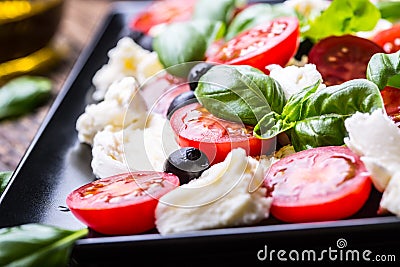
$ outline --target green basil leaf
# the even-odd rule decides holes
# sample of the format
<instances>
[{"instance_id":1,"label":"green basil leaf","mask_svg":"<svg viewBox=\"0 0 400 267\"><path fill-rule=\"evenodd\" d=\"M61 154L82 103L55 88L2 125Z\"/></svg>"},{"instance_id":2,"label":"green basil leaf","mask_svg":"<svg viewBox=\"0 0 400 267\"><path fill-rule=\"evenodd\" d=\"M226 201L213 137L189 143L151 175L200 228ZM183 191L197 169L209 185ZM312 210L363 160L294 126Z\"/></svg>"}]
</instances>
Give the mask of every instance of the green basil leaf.
<instances>
[{"instance_id":1,"label":"green basil leaf","mask_svg":"<svg viewBox=\"0 0 400 267\"><path fill-rule=\"evenodd\" d=\"M253 133L257 138L264 139L269 139L274 137L281 133L286 131L289 130L295 126L296 122L293 122L282 120L280 115L274 112L265 115L254 128Z\"/></svg>"},{"instance_id":2,"label":"green basil leaf","mask_svg":"<svg viewBox=\"0 0 400 267\"><path fill-rule=\"evenodd\" d=\"M88 230L84 229L76 231L66 230L50 226L37 224L26 224L24 225L0 229L0 266L67 266L70 253L73 245L76 240L87 235Z\"/></svg>"},{"instance_id":3,"label":"green basil leaf","mask_svg":"<svg viewBox=\"0 0 400 267\"><path fill-rule=\"evenodd\" d=\"M157 53L160 61L167 71L173 75L180 77L187 77L188 73L193 65L191 62L200 61L204 60L206 50L209 44L216 39L222 37L225 31L225 27L223 23L216 21L197 20L195 21L172 23L161 33L153 40L153 48Z\"/></svg>"},{"instance_id":4,"label":"green basil leaf","mask_svg":"<svg viewBox=\"0 0 400 267\"><path fill-rule=\"evenodd\" d=\"M344 121L347 116L335 114L329 114L325 115L306 118L303 120L297 122L291 131L290 135L292 144L295 150L295 151L299 151L311 148L323 146L334 145L343 145L343 140L347 133L344 125Z\"/></svg>"},{"instance_id":5,"label":"green basil leaf","mask_svg":"<svg viewBox=\"0 0 400 267\"><path fill-rule=\"evenodd\" d=\"M48 78L32 76L21 76L13 79L4 85L0 90L0 119L4 119L9 117L18 116L26 113L31 111L48 100L51 95L52 82Z\"/></svg>"},{"instance_id":6,"label":"green basil leaf","mask_svg":"<svg viewBox=\"0 0 400 267\"><path fill-rule=\"evenodd\" d=\"M0 195L2 194L6 187L11 177L13 172L11 171L7 171L3 172L0 172Z\"/></svg>"},{"instance_id":7,"label":"green basil leaf","mask_svg":"<svg viewBox=\"0 0 400 267\"><path fill-rule=\"evenodd\" d=\"M315 42L326 37L333 35L339 36L341 35L354 33L360 31L369 31L373 29L380 18L380 13L377 7L368 0L333 0L328 8L319 16L309 23L309 27L303 34L303 36L309 38Z\"/></svg>"},{"instance_id":8,"label":"green basil leaf","mask_svg":"<svg viewBox=\"0 0 400 267\"><path fill-rule=\"evenodd\" d=\"M369 113L379 108L383 108L383 101L379 90L375 84L365 79L354 79L339 85L331 86L318 90L309 98L305 104L306 109L302 115L301 119L328 114L351 115L358 111L364 113Z\"/></svg>"},{"instance_id":9,"label":"green basil leaf","mask_svg":"<svg viewBox=\"0 0 400 267\"><path fill-rule=\"evenodd\" d=\"M300 120L303 116L303 111L305 107L304 106L306 102L311 96L311 95L315 93L319 86L321 82L322 81L317 81L315 84L305 88L302 90L292 95L284 107L282 113L282 117L284 117L284 119L292 122Z\"/></svg>"},{"instance_id":10,"label":"green basil leaf","mask_svg":"<svg viewBox=\"0 0 400 267\"><path fill-rule=\"evenodd\" d=\"M205 74L201 78L195 91L195 94L200 103L210 112L216 116L227 120L238 121L255 126L259 120L272 111L277 113L281 113L286 100L283 92L280 86L276 81L255 68L248 66L239 66L217 65L212 68Z\"/></svg>"},{"instance_id":11,"label":"green basil leaf","mask_svg":"<svg viewBox=\"0 0 400 267\"><path fill-rule=\"evenodd\" d=\"M275 4L259 3L257 4L251 5L236 15L232 21L229 26L226 34L225 39L229 40L236 36L240 33L246 30L262 24L267 22L277 17L292 16L296 17L296 13L291 9L289 9L281 4Z\"/></svg>"},{"instance_id":12,"label":"green basil leaf","mask_svg":"<svg viewBox=\"0 0 400 267\"><path fill-rule=\"evenodd\" d=\"M368 80L369 80L376 84L381 91L385 86L389 84L392 86L400 88L400 84L399 77L395 77L400 75L400 50L395 53L389 54L382 53L378 53L372 56L368 64L367 71L366 75Z\"/></svg>"},{"instance_id":13,"label":"green basil leaf","mask_svg":"<svg viewBox=\"0 0 400 267\"><path fill-rule=\"evenodd\" d=\"M399 13L400 7L400 1L380 1L376 3L375 4L381 13L381 17L388 20L395 22L396 20L400 19L400 11Z\"/></svg>"},{"instance_id":14,"label":"green basil leaf","mask_svg":"<svg viewBox=\"0 0 400 267\"><path fill-rule=\"evenodd\" d=\"M236 0L198 0L195 5L193 15L193 19L205 19L217 21L221 21L227 24L233 18L235 7L240 3Z\"/></svg>"}]
</instances>

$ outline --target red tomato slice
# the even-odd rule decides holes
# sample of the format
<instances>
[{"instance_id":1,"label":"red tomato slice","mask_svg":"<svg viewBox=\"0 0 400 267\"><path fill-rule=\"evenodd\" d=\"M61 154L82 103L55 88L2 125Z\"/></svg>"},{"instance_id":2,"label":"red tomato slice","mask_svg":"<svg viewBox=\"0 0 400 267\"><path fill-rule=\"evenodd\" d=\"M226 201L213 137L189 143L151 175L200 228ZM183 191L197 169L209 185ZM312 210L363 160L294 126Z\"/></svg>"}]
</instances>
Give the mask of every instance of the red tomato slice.
<instances>
[{"instance_id":1,"label":"red tomato slice","mask_svg":"<svg viewBox=\"0 0 400 267\"><path fill-rule=\"evenodd\" d=\"M378 32L372 39L372 40L383 48L386 53L392 53L397 52L400 48L400 24L395 24L397 25L393 25L391 28Z\"/></svg>"},{"instance_id":2,"label":"red tomato slice","mask_svg":"<svg viewBox=\"0 0 400 267\"><path fill-rule=\"evenodd\" d=\"M134 17L130 23L130 28L134 30L138 30L147 33L154 26L164 23L168 23L180 21L186 21L190 19L192 15L194 6L197 0L159 0L151 3L145 11L141 13Z\"/></svg>"},{"instance_id":3,"label":"red tomato slice","mask_svg":"<svg viewBox=\"0 0 400 267\"><path fill-rule=\"evenodd\" d=\"M66 201L67 205L73 214L81 221L92 229L100 233L110 235L114 235L135 234L147 231L155 227L155 217L154 213L159 198L179 185L179 179L176 175L159 172L144 171L142 172L128 173L116 175L108 178L100 179L85 185L75 190L69 194Z\"/></svg>"},{"instance_id":4,"label":"red tomato slice","mask_svg":"<svg viewBox=\"0 0 400 267\"><path fill-rule=\"evenodd\" d=\"M352 79L361 78L366 78L366 71L368 63L373 54L384 52L382 48L370 40L352 35L345 35L343 36L333 36L323 39L313 46L309 53L309 63L315 64L318 70L321 74L326 85L336 85Z\"/></svg>"},{"instance_id":5,"label":"red tomato slice","mask_svg":"<svg viewBox=\"0 0 400 267\"><path fill-rule=\"evenodd\" d=\"M211 114L203 107L198 103L193 103L176 110L171 117L170 122L173 129L178 138L178 144L182 147L194 147L199 149L206 154L211 164L214 164L223 161L229 152L234 148L240 147L246 150L248 155L257 156L275 150L275 140L262 140L253 136L253 128L236 122L227 121L216 117Z\"/></svg>"},{"instance_id":6,"label":"red tomato slice","mask_svg":"<svg viewBox=\"0 0 400 267\"><path fill-rule=\"evenodd\" d=\"M272 194L273 200L270 212L276 218L285 222L306 222L336 220L348 217L356 213L364 204L368 198L371 190L371 181L365 168L359 157L346 147L332 146L327 147L322 147L306 150L293 154L274 163L266 175L264 182L268 190L268 194Z\"/></svg>"},{"instance_id":7,"label":"red tomato slice","mask_svg":"<svg viewBox=\"0 0 400 267\"><path fill-rule=\"evenodd\" d=\"M208 53L207 61L211 62L236 65L249 65L268 73L264 66L271 64L277 64L284 66L296 52L299 44L299 23L297 19L288 17L275 19L264 25L257 26L242 33L230 40L219 48L219 50ZM219 46L217 44L214 49Z\"/></svg>"},{"instance_id":8,"label":"red tomato slice","mask_svg":"<svg viewBox=\"0 0 400 267\"><path fill-rule=\"evenodd\" d=\"M392 87L386 86L382 91L381 89L381 93L383 100L385 109L388 115L396 122L400 122L400 89Z\"/></svg>"}]
</instances>

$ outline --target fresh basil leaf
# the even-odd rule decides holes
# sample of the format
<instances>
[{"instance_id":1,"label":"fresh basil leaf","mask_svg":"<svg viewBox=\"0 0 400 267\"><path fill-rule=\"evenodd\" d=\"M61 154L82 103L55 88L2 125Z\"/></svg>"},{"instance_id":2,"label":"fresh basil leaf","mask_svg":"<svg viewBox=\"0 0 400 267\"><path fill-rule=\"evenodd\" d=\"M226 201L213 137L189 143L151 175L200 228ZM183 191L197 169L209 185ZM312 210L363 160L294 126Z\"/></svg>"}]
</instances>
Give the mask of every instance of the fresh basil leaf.
<instances>
[{"instance_id":1,"label":"fresh basil leaf","mask_svg":"<svg viewBox=\"0 0 400 267\"><path fill-rule=\"evenodd\" d=\"M382 53L378 53L372 56L368 64L367 71L366 75L368 80L369 80L376 84L381 91L388 84L392 86L400 88L400 50L395 53L389 54Z\"/></svg>"},{"instance_id":2,"label":"fresh basil leaf","mask_svg":"<svg viewBox=\"0 0 400 267\"><path fill-rule=\"evenodd\" d=\"M48 100L51 94L52 82L48 78L33 76L21 76L13 79L0 88L0 119L3 119L24 114L31 111Z\"/></svg>"},{"instance_id":3,"label":"fresh basil leaf","mask_svg":"<svg viewBox=\"0 0 400 267\"><path fill-rule=\"evenodd\" d=\"M167 71L173 75L180 77L187 77L188 73L193 65L191 62L204 60L206 50L209 44L216 39L224 35L225 27L223 23L216 21L197 20L195 21L172 23L161 33L153 40L153 48L157 53L160 61Z\"/></svg>"},{"instance_id":4,"label":"fresh basil leaf","mask_svg":"<svg viewBox=\"0 0 400 267\"><path fill-rule=\"evenodd\" d=\"M395 22L396 20L400 19L400 11L399 13L400 7L400 1L380 1L376 3L375 4L381 13L381 17L388 20Z\"/></svg>"},{"instance_id":5,"label":"fresh basil leaf","mask_svg":"<svg viewBox=\"0 0 400 267\"><path fill-rule=\"evenodd\" d=\"M193 15L193 19L205 19L217 21L221 21L228 24L233 17L235 8L239 4L243 4L236 0L198 0L195 5Z\"/></svg>"},{"instance_id":6,"label":"fresh basil leaf","mask_svg":"<svg viewBox=\"0 0 400 267\"><path fill-rule=\"evenodd\" d=\"M354 79L338 85L326 87L316 91L312 96L310 96L305 104L306 109L300 118L303 119L328 114L351 115L358 111L364 113L369 113L379 108L383 108L383 101L378 88L375 84L365 79Z\"/></svg>"},{"instance_id":7,"label":"fresh basil leaf","mask_svg":"<svg viewBox=\"0 0 400 267\"><path fill-rule=\"evenodd\" d=\"M309 27L303 34L303 36L309 38L315 42L326 37L333 35L339 36L341 35L354 33L360 31L369 31L373 29L380 18L380 13L377 7L368 0L333 0L328 8L319 16L309 23Z\"/></svg>"},{"instance_id":8,"label":"fresh basil leaf","mask_svg":"<svg viewBox=\"0 0 400 267\"><path fill-rule=\"evenodd\" d=\"M26 224L24 225L0 229L0 266L7 266L67 266L70 253L73 245L76 240L87 235L88 230L84 229L76 231L66 230L50 226L38 224Z\"/></svg>"},{"instance_id":9,"label":"fresh basil leaf","mask_svg":"<svg viewBox=\"0 0 400 267\"><path fill-rule=\"evenodd\" d=\"M315 84L305 88L291 96L288 101L284 107L282 112L282 116L287 120L292 122L297 121L301 119L303 115L304 106L306 102L315 92L318 88L321 82L320 80L315 83Z\"/></svg>"},{"instance_id":10,"label":"fresh basil leaf","mask_svg":"<svg viewBox=\"0 0 400 267\"><path fill-rule=\"evenodd\" d=\"M344 121L347 116L335 114L329 114L325 115L307 118L303 120L297 122L293 128L290 133L291 141L295 151L299 151L322 146L335 145L343 145L343 140L347 133L344 125Z\"/></svg>"},{"instance_id":11,"label":"fresh basil leaf","mask_svg":"<svg viewBox=\"0 0 400 267\"><path fill-rule=\"evenodd\" d=\"M365 79L355 79L339 85L318 89L319 82L293 95L286 104L281 115L269 114L263 118L255 128L255 135L260 138L271 138L285 131L289 131L292 143L296 151L320 146L333 145L343 145L343 139L347 133L344 126L344 119L357 112L370 113L379 108L383 108L383 101L378 88L375 84Z\"/></svg>"},{"instance_id":12,"label":"fresh basil leaf","mask_svg":"<svg viewBox=\"0 0 400 267\"><path fill-rule=\"evenodd\" d=\"M286 131L289 130L295 126L296 122L286 121L281 119L281 115L278 114L274 112L265 115L254 128L253 132L254 136L255 136L261 139L269 139L274 137L281 133Z\"/></svg>"},{"instance_id":13,"label":"fresh basil leaf","mask_svg":"<svg viewBox=\"0 0 400 267\"><path fill-rule=\"evenodd\" d=\"M211 113L216 116L227 120L238 121L255 126L259 120L272 111L281 113L286 100L283 92L280 86L276 81L255 68L248 66L239 66L217 65L212 68L200 78L195 94L200 103Z\"/></svg>"},{"instance_id":14,"label":"fresh basil leaf","mask_svg":"<svg viewBox=\"0 0 400 267\"><path fill-rule=\"evenodd\" d=\"M2 194L6 187L11 177L13 172L9 171L4 171L6 172L0 172L0 195Z\"/></svg>"},{"instance_id":15,"label":"fresh basil leaf","mask_svg":"<svg viewBox=\"0 0 400 267\"><path fill-rule=\"evenodd\" d=\"M267 139L271 138L294 127L297 121L301 119L305 103L308 99L318 88L320 81L318 81L313 85L307 87L291 96L284 107L281 115L271 113L264 116L254 128L254 133L258 138Z\"/></svg>"},{"instance_id":16,"label":"fresh basil leaf","mask_svg":"<svg viewBox=\"0 0 400 267\"><path fill-rule=\"evenodd\" d=\"M291 9L289 9L281 4L275 4L260 3L251 5L236 15L232 21L229 26L226 34L225 39L229 40L236 36L240 33L246 30L262 24L267 22L273 19L278 17L291 16L296 17L296 13Z\"/></svg>"}]
</instances>

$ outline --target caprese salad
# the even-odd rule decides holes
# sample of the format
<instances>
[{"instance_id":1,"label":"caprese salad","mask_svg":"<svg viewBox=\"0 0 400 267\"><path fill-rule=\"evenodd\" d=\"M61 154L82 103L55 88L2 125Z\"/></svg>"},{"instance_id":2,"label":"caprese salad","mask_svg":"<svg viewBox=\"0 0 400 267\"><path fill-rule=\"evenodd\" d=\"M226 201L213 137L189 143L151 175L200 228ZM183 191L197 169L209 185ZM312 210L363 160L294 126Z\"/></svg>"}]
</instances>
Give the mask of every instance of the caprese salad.
<instances>
[{"instance_id":1,"label":"caprese salad","mask_svg":"<svg viewBox=\"0 0 400 267\"><path fill-rule=\"evenodd\" d=\"M400 2L359 0L308 1L290 0L275 4L228 0L159 0L151 3L145 10L132 18L129 24L130 34L122 38L108 54L109 60L93 77L95 104L88 105L76 124L79 141L92 147L92 170L97 179L73 191L66 199L68 207L76 217L95 231L108 235L124 235L144 233L155 229L161 234L270 223L272 219L284 223L314 222L352 218L363 208L374 191L381 195L379 209L372 211L373 216L400 215L400 67Z\"/></svg>"}]
</instances>

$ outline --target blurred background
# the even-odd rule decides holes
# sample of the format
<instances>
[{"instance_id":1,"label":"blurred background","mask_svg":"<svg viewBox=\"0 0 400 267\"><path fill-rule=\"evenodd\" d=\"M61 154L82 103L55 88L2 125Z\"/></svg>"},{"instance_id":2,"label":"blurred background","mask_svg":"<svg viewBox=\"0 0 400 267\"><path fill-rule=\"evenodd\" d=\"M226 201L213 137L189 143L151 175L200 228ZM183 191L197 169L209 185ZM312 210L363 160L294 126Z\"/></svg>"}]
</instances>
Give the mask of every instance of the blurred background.
<instances>
[{"instance_id":1,"label":"blurred background","mask_svg":"<svg viewBox=\"0 0 400 267\"><path fill-rule=\"evenodd\" d=\"M4 1L0 0L0 87L0 137L0 171L10 171L14 170L24 154L58 93L62 87L74 64L82 51L91 40L107 14L113 1L109 0L24 0ZM44 77L51 83L51 89L39 104L38 96L26 91L17 92L14 88L7 88L13 90L5 90L6 84L15 78L26 74ZM9 109L10 101L21 106L28 103L32 104L32 108L26 111L19 110L21 115L11 115L19 113L14 109ZM23 87L19 80L14 87ZM33 105L34 101L38 102Z\"/></svg>"}]
</instances>

